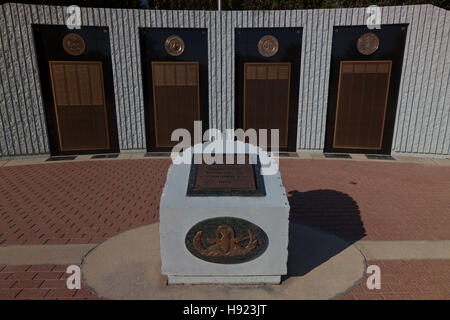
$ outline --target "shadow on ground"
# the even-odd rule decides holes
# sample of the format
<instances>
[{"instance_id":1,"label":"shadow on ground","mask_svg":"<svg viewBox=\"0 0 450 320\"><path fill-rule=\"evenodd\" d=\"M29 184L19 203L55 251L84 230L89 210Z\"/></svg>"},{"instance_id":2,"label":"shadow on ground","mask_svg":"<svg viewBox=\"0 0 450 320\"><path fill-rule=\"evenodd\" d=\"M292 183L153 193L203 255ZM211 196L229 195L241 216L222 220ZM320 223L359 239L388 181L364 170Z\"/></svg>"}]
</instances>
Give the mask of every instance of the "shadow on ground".
<instances>
[{"instance_id":1,"label":"shadow on ground","mask_svg":"<svg viewBox=\"0 0 450 320\"><path fill-rule=\"evenodd\" d=\"M317 190L305 192L300 192L295 190L290 192L288 197L290 205L290 222L289 239L288 274L284 280L292 276L303 276L338 254L366 235L358 205L354 199L345 193L333 190ZM325 238L317 237L317 231L325 232L329 236Z\"/></svg>"}]
</instances>

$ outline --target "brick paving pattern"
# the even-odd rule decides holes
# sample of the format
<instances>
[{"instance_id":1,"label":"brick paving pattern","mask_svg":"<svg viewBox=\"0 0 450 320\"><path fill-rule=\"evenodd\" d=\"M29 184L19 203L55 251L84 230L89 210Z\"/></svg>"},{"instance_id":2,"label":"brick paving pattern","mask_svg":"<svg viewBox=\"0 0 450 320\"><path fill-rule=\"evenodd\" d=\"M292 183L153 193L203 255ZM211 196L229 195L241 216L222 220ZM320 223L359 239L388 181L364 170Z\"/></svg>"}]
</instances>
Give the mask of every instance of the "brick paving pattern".
<instances>
[{"instance_id":1,"label":"brick paving pattern","mask_svg":"<svg viewBox=\"0 0 450 320\"><path fill-rule=\"evenodd\" d=\"M169 159L144 159L136 160L97 161L32 165L0 168L0 245L99 243L117 234L136 227L158 221L159 201L170 163ZM330 160L305 160L281 159L281 172L291 206L291 220L329 232L351 241L364 240L450 240L450 167L388 162L365 162ZM366 288L366 279L341 299L450 299L450 261L371 261L367 263L380 265L382 274L382 289L373 291ZM98 299L95 295L83 286L81 290L70 290L66 288L66 266L49 265L37 266L0 266L0 300L9 299Z\"/></svg>"},{"instance_id":2,"label":"brick paving pattern","mask_svg":"<svg viewBox=\"0 0 450 320\"><path fill-rule=\"evenodd\" d=\"M24 300L34 299L43 300L47 299L54 300L68 299L75 300L100 299L82 284L79 290L73 290L67 289L66 282L69 275L65 273L67 266L59 265L13 266L8 266L0 265L0 300L9 300L13 299Z\"/></svg>"},{"instance_id":3,"label":"brick paving pattern","mask_svg":"<svg viewBox=\"0 0 450 320\"><path fill-rule=\"evenodd\" d=\"M156 159L154 160L101 161L46 164L0 168L0 245L55 244L76 244L99 243L117 234L136 227L158 221L159 217L159 201L170 160Z\"/></svg>"},{"instance_id":4,"label":"brick paving pattern","mask_svg":"<svg viewBox=\"0 0 450 320\"><path fill-rule=\"evenodd\" d=\"M159 202L170 159L144 159L46 164L0 168L0 245L99 243L117 234L138 226L158 221ZM290 202L292 220L335 234L347 240L450 240L450 167L403 163L281 159L281 172Z\"/></svg>"},{"instance_id":5,"label":"brick paving pattern","mask_svg":"<svg viewBox=\"0 0 450 320\"><path fill-rule=\"evenodd\" d=\"M281 171L284 184L289 195L292 220L335 234L347 240L450 240L450 167L390 162L366 162L327 160L303 160L281 159Z\"/></svg>"},{"instance_id":6,"label":"brick paving pattern","mask_svg":"<svg viewBox=\"0 0 450 320\"><path fill-rule=\"evenodd\" d=\"M368 276L355 288L347 294L339 299L344 300L450 300L450 260L410 260L408 261L396 260L390 261L369 261L367 265L378 265L381 270L381 290L368 290L366 283Z\"/></svg>"},{"instance_id":7,"label":"brick paving pattern","mask_svg":"<svg viewBox=\"0 0 450 320\"><path fill-rule=\"evenodd\" d=\"M339 299L346 300L450 300L450 260L412 260L408 261L394 260L392 261L368 261L368 265L378 265L381 269L381 290L369 290L366 285L367 275L358 286ZM0 266L0 300L23 299L71 299L86 300L99 299L96 295L84 286L79 290L70 290L66 288L66 280L68 276L65 272L67 266L59 265L17 266Z\"/></svg>"}]
</instances>

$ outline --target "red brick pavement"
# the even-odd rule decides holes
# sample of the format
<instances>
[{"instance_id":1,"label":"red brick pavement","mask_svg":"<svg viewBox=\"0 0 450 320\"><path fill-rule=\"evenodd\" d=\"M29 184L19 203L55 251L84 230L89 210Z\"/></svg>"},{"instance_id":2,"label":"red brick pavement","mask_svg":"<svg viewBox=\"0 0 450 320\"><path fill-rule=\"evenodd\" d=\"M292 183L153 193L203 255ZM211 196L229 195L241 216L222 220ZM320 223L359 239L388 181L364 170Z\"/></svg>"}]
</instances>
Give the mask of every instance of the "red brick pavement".
<instances>
[{"instance_id":1,"label":"red brick pavement","mask_svg":"<svg viewBox=\"0 0 450 320\"><path fill-rule=\"evenodd\" d=\"M117 234L144 224L149 224L159 220L159 201L170 160L156 159L155 160L99 161L33 165L0 168L0 245L98 243Z\"/></svg>"},{"instance_id":2,"label":"red brick pavement","mask_svg":"<svg viewBox=\"0 0 450 320\"><path fill-rule=\"evenodd\" d=\"M8 266L0 265L0 300L7 300L16 299L20 300L37 299L39 300L46 299L54 300L67 299L75 300L100 299L82 284L80 290L73 290L67 289L66 282L69 275L65 273L67 266L59 265L13 266Z\"/></svg>"},{"instance_id":3,"label":"red brick pavement","mask_svg":"<svg viewBox=\"0 0 450 320\"><path fill-rule=\"evenodd\" d=\"M450 167L414 164L410 163L342 161L336 160L302 160L286 159L281 161L281 169L284 185L289 193L292 220L332 233L349 240L446 240L450 238Z\"/></svg>"},{"instance_id":4,"label":"red brick pavement","mask_svg":"<svg viewBox=\"0 0 450 320\"><path fill-rule=\"evenodd\" d=\"M117 234L141 225L158 221L159 200L170 163L170 159L144 159L140 160L125 160L58 163L0 168L0 245L98 243ZM284 185L289 193L292 220L332 233L349 240L421 240L450 239L450 167L388 162L360 162L354 161L281 159L281 171Z\"/></svg>"},{"instance_id":5,"label":"red brick pavement","mask_svg":"<svg viewBox=\"0 0 450 320\"><path fill-rule=\"evenodd\" d=\"M87 243L100 242L116 234L141 225L158 221L158 207L161 192L170 160L164 159L63 163L0 168L0 245ZM281 164L283 182L289 194L291 209L291 219L338 235L349 240L367 239L374 240L450 239L450 199L450 167L444 167L401 163L282 159ZM382 268L382 290L369 291L366 287L365 280L341 299L450 299L450 261L370 261ZM42 266L0 266L0 299L97 299L95 295L84 287L80 290L70 290L65 287L65 266L46 265Z\"/></svg>"},{"instance_id":6,"label":"red brick pavement","mask_svg":"<svg viewBox=\"0 0 450 320\"><path fill-rule=\"evenodd\" d=\"M378 265L381 270L381 290L368 290L366 283L368 275L365 278L359 285L344 296L339 299L344 300L450 300L450 260L411 260L407 261L397 260L391 261L369 261L367 265Z\"/></svg>"},{"instance_id":7,"label":"red brick pavement","mask_svg":"<svg viewBox=\"0 0 450 320\"><path fill-rule=\"evenodd\" d=\"M367 275L358 286L339 299L344 300L398 300L402 299L419 300L450 299L450 260L431 260L409 261L395 260L393 261L369 261L367 265L378 265L381 270L381 290L369 290L366 285ZM96 295L84 286L79 290L70 290L66 288L66 280L68 276L65 272L67 266L59 265L17 266L0 266L0 300L19 299L99 299Z\"/></svg>"}]
</instances>

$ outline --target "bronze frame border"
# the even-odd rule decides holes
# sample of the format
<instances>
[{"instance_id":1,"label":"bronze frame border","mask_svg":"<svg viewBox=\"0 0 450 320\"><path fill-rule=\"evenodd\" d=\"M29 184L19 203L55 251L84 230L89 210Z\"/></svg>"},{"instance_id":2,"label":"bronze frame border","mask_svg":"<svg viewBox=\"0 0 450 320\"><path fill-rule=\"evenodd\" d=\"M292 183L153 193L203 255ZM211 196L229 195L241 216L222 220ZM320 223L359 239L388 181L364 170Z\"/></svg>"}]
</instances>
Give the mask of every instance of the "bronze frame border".
<instances>
[{"instance_id":1,"label":"bronze frame border","mask_svg":"<svg viewBox=\"0 0 450 320\"><path fill-rule=\"evenodd\" d=\"M387 104L389 95L391 75L392 69L392 60L341 60L340 63L338 86L336 108L335 123L334 127L333 144L333 148L358 149L379 150L382 148L382 144L384 136L384 131L386 118ZM336 146L335 140L336 140L337 123L339 112L340 93L341 85L342 68L343 64L348 63L362 63L366 64L371 63L379 63L381 62L387 62L389 65L387 88L384 106L383 120L382 131L380 138L379 146L377 148L373 147L353 146Z\"/></svg>"},{"instance_id":2,"label":"bronze frame border","mask_svg":"<svg viewBox=\"0 0 450 320\"><path fill-rule=\"evenodd\" d=\"M261 165L259 156L257 156L257 164L249 164L252 168L254 176L256 190L194 190L196 180L197 170L197 165L194 160L197 155L193 154L191 163L187 189L186 194L187 197L228 197L232 196L249 197L266 197L266 190L263 176L261 174Z\"/></svg>"},{"instance_id":3,"label":"bronze frame border","mask_svg":"<svg viewBox=\"0 0 450 320\"><path fill-rule=\"evenodd\" d=\"M278 145L279 148L288 148L288 136L289 122L290 100L291 79L291 75L292 63L290 62L244 62L244 75L243 73L244 79L243 88L244 94L243 107L243 128L244 132L247 130L246 125L246 97L247 65L289 65L288 88L287 92L288 94L287 106L286 127L286 138L285 145ZM269 146L261 146L260 147L266 148Z\"/></svg>"},{"instance_id":4,"label":"bronze frame border","mask_svg":"<svg viewBox=\"0 0 450 320\"><path fill-rule=\"evenodd\" d=\"M99 150L110 149L110 139L109 134L108 119L105 94L104 79L102 61L78 61L48 60L49 67L50 79L52 89L53 101L54 108L56 117L56 121L58 132L58 140L61 151L72 151L95 150ZM106 134L107 140L106 148L102 147L94 148L76 148L66 149L62 147L61 135L60 130L59 117L57 107L56 96L54 86L52 65L61 64L69 64L96 64L100 66L101 76L101 81L103 97L103 101L104 117L106 126ZM65 80L66 86L67 84Z\"/></svg>"},{"instance_id":5,"label":"bronze frame border","mask_svg":"<svg viewBox=\"0 0 450 320\"><path fill-rule=\"evenodd\" d=\"M197 112L198 120L201 120L200 105L200 86L199 65L199 61L150 61L151 65L152 79L153 101L154 124L155 126L155 140L157 148L172 148L175 146L169 145L160 145L158 142L158 134L157 119L156 104L155 97L156 99L155 88L155 81L154 70L153 66L159 64L172 64L176 65L185 64L193 64L196 66L197 88L198 95L197 104Z\"/></svg>"}]
</instances>

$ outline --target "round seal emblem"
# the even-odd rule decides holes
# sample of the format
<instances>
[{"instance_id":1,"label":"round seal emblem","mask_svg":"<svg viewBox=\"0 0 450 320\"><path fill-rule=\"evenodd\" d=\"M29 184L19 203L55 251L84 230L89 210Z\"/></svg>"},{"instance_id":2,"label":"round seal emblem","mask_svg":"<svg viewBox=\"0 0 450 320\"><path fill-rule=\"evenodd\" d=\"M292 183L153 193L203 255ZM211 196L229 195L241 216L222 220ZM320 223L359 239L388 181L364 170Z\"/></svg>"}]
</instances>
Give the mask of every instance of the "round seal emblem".
<instances>
[{"instance_id":1,"label":"round seal emblem","mask_svg":"<svg viewBox=\"0 0 450 320\"><path fill-rule=\"evenodd\" d=\"M279 49L279 45L278 41L275 37L270 35L266 35L261 38L258 43L258 50L261 55L265 57L271 57L275 55L278 51Z\"/></svg>"},{"instance_id":2,"label":"round seal emblem","mask_svg":"<svg viewBox=\"0 0 450 320\"><path fill-rule=\"evenodd\" d=\"M178 56L182 54L184 52L185 46L184 42L181 37L180 37L176 35L172 35L167 38L165 42L165 49L168 54L172 56Z\"/></svg>"},{"instance_id":3,"label":"round seal emblem","mask_svg":"<svg viewBox=\"0 0 450 320\"><path fill-rule=\"evenodd\" d=\"M260 227L248 221L239 218L229 217L219 217L202 221L193 226L186 235L185 240L185 245L192 255L202 260L213 263L224 264L234 264L243 263L257 258L266 250L268 243L268 239L266 234Z\"/></svg>"},{"instance_id":4,"label":"round seal emblem","mask_svg":"<svg viewBox=\"0 0 450 320\"><path fill-rule=\"evenodd\" d=\"M85 41L82 36L79 35L74 33L68 33L63 39L62 44L65 51L70 55L74 56L78 56L84 53L86 49L86 45Z\"/></svg>"},{"instance_id":5,"label":"round seal emblem","mask_svg":"<svg viewBox=\"0 0 450 320\"><path fill-rule=\"evenodd\" d=\"M379 47L379 40L378 36L373 33L369 32L371 33L366 33L359 37L357 41L357 49L361 54L366 55L370 55L377 51Z\"/></svg>"}]
</instances>

